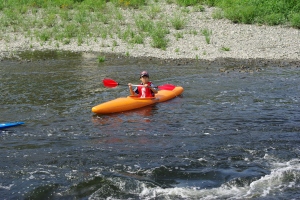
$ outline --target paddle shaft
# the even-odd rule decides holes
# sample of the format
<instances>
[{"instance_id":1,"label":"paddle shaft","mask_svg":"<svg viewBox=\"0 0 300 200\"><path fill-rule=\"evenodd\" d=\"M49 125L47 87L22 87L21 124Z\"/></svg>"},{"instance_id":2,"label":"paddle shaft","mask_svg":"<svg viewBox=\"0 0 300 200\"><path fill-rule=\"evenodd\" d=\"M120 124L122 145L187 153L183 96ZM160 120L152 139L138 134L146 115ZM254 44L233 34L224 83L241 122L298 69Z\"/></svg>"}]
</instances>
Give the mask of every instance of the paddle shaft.
<instances>
[{"instance_id":1,"label":"paddle shaft","mask_svg":"<svg viewBox=\"0 0 300 200\"><path fill-rule=\"evenodd\" d=\"M134 87L142 86L144 85L130 85ZM120 84L118 85L125 86L129 86L125 84ZM153 88L158 88L158 86L157 86Z\"/></svg>"},{"instance_id":2,"label":"paddle shaft","mask_svg":"<svg viewBox=\"0 0 300 200\"><path fill-rule=\"evenodd\" d=\"M105 87L109 87L112 88L116 87L120 85L121 86L127 86L129 85L121 84L112 79L107 78L103 80L103 83ZM177 86L170 84L163 84L165 85L161 85L153 88L157 88L161 90L163 89L164 90L172 90ZM141 86L143 85L130 85L136 87Z\"/></svg>"}]
</instances>

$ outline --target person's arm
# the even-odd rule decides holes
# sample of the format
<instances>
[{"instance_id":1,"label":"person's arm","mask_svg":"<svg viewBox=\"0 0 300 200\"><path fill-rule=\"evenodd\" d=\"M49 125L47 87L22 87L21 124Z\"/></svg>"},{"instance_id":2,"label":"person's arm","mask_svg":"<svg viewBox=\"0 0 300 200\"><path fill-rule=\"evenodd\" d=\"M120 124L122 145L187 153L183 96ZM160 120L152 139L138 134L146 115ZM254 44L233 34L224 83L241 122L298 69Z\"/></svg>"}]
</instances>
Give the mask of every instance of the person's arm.
<instances>
[{"instance_id":1,"label":"person's arm","mask_svg":"<svg viewBox=\"0 0 300 200\"><path fill-rule=\"evenodd\" d=\"M155 86L152 84L151 83L148 87L152 92L156 94L158 92L156 88L155 90Z\"/></svg>"},{"instance_id":2,"label":"person's arm","mask_svg":"<svg viewBox=\"0 0 300 200\"><path fill-rule=\"evenodd\" d=\"M130 95L134 96L138 96L137 95L134 91L132 87L132 84L130 83L128 83L129 88L130 92Z\"/></svg>"}]
</instances>

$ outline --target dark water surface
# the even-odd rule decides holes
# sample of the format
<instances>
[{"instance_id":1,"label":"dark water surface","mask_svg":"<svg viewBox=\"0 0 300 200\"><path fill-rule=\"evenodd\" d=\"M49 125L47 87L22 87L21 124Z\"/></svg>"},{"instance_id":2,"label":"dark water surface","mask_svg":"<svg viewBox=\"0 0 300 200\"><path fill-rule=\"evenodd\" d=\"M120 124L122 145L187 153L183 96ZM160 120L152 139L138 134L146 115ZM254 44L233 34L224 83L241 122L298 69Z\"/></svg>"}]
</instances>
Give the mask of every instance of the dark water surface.
<instances>
[{"instance_id":1,"label":"dark water surface","mask_svg":"<svg viewBox=\"0 0 300 200\"><path fill-rule=\"evenodd\" d=\"M246 199L297 199L300 194L300 110L299 106L300 68L264 67L261 72L247 73L232 72L228 73L218 73L219 66L202 66L201 63L186 65L166 65L155 62L108 57L107 62L99 64L96 58L87 54L50 53L30 62L6 61L0 62L0 103L1 109L0 122L25 121L24 125L0 131L0 199ZM170 101L141 109L123 113L97 116L91 113L91 108L96 105L115 98L128 95L127 87L120 87L113 89L103 88L101 80L107 76L121 83L138 83L138 73L146 68L149 72L152 80L156 85L170 83L183 86L185 90L183 95Z\"/></svg>"}]
</instances>

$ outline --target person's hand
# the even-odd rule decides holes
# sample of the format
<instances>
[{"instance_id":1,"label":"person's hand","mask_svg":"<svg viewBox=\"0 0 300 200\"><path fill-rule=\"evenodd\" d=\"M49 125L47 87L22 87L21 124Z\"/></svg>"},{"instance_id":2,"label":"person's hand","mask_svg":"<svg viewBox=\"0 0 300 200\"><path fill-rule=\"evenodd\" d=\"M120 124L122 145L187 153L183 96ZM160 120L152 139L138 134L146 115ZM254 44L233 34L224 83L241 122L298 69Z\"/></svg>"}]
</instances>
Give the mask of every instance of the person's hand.
<instances>
[{"instance_id":1,"label":"person's hand","mask_svg":"<svg viewBox=\"0 0 300 200\"><path fill-rule=\"evenodd\" d=\"M148 84L144 84L144 87L147 88L148 88Z\"/></svg>"},{"instance_id":2,"label":"person's hand","mask_svg":"<svg viewBox=\"0 0 300 200\"><path fill-rule=\"evenodd\" d=\"M128 83L129 88L132 88L132 84L130 83Z\"/></svg>"}]
</instances>

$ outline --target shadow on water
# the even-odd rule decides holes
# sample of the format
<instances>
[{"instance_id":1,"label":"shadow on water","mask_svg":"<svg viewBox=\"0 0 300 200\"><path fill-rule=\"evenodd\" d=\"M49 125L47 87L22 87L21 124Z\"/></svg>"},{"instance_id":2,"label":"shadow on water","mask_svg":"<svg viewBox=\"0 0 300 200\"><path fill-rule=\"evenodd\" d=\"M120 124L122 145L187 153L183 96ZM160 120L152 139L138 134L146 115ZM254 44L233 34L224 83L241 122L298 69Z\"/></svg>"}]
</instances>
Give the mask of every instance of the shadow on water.
<instances>
[{"instance_id":1,"label":"shadow on water","mask_svg":"<svg viewBox=\"0 0 300 200\"><path fill-rule=\"evenodd\" d=\"M0 122L15 121L24 121L25 125L0 131L0 196L5 199L101 199L105 198L118 199L218 199L271 198L294 199L299 196L299 129L299 99L300 71L296 61L275 61L256 59L249 60L219 59L212 61L182 59L178 60L164 60L153 58L132 58L119 55L93 53L49 52L21 52L13 59L3 59L0 63L0 101L1 109ZM127 112L107 115L94 115L90 109L96 105L118 97L128 95L128 87L120 87L112 89L103 87L101 80L108 77L123 83L138 83L140 71L149 70L151 80L157 85L170 83L183 86L185 90L183 95L166 102ZM105 62L99 63L98 56L105 56Z\"/></svg>"}]
</instances>

